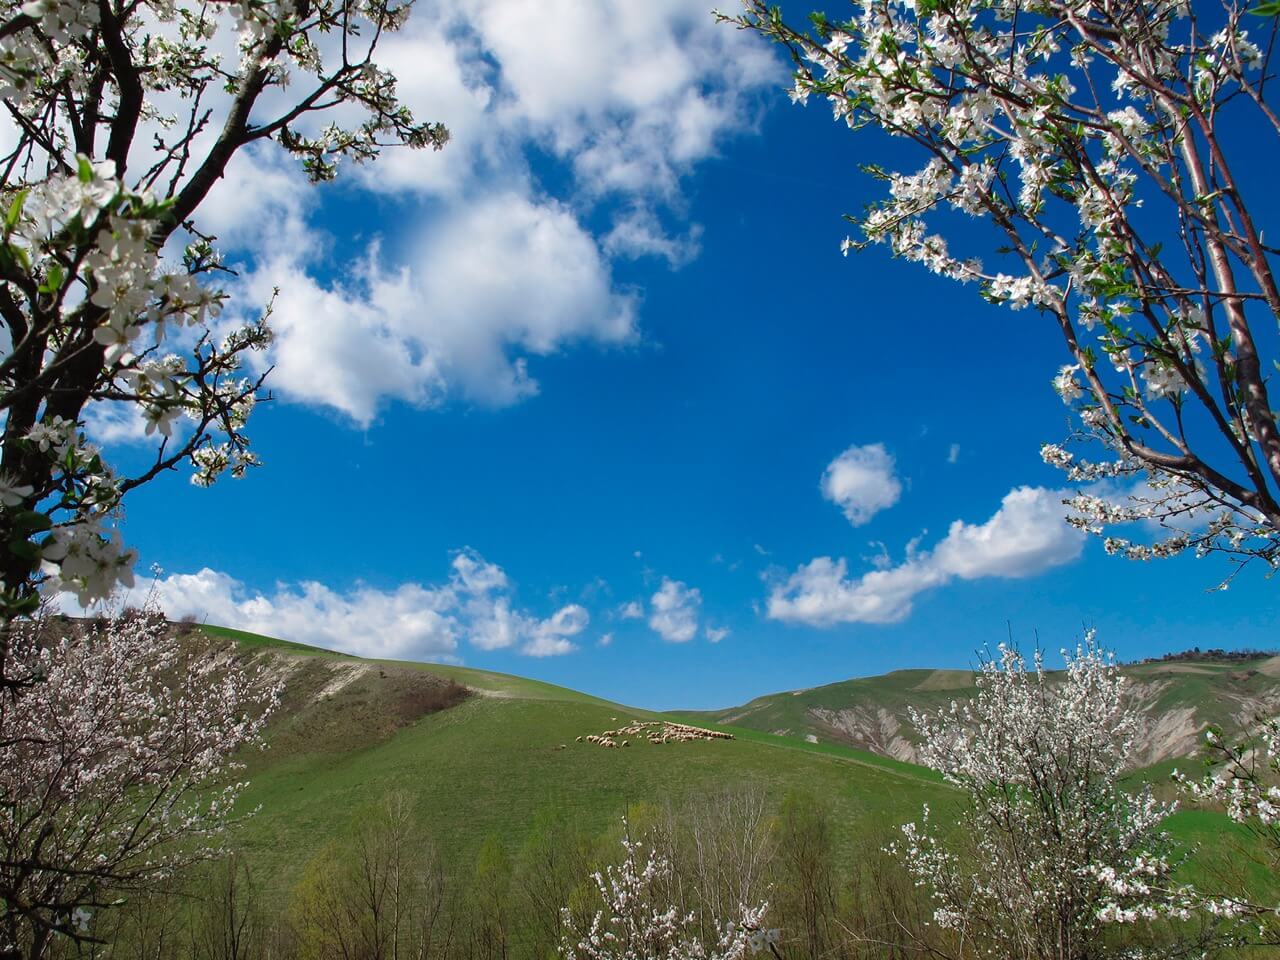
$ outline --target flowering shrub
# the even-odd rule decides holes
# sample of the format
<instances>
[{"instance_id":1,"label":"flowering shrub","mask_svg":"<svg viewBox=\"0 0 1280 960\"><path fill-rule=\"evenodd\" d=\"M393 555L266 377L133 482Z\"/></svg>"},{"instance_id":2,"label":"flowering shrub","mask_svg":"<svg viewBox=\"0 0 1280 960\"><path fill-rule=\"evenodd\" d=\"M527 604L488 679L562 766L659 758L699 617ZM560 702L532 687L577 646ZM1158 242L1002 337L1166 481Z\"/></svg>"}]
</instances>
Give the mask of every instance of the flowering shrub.
<instances>
[{"instance_id":1,"label":"flowering shrub","mask_svg":"<svg viewBox=\"0 0 1280 960\"><path fill-rule=\"evenodd\" d=\"M975 697L936 714L912 713L922 738L921 759L964 792L969 803L960 816L961 849L933 826L927 806L920 824L907 824L895 849L913 875L935 898L934 922L955 931L985 956L1069 959L1099 956L1107 919L1154 917L1148 890L1111 882L1116 875L1141 876L1153 887L1167 882L1171 869L1160 824L1173 807L1156 801L1148 786L1129 792L1119 782L1139 730L1139 715L1122 698L1124 681L1113 659L1098 649L1091 635L1068 661L1065 678L1048 675L1038 651L1030 669L1019 653L1002 645L997 658L982 664Z\"/></svg>"},{"instance_id":2,"label":"flowering shrub","mask_svg":"<svg viewBox=\"0 0 1280 960\"><path fill-rule=\"evenodd\" d=\"M709 946L698 937L695 914L682 914L664 893L663 889L672 874L671 862L652 849L645 855L644 844L625 835L622 841L625 855L619 866L609 866L591 876L603 903L586 930L575 929L573 915L566 907L562 912L562 922L566 930L559 947L563 960L738 960L767 948L777 954L778 931L761 927L768 905L740 906L737 918L728 922L716 918L717 941Z\"/></svg>"},{"instance_id":3,"label":"flowering shrub","mask_svg":"<svg viewBox=\"0 0 1280 960\"><path fill-rule=\"evenodd\" d=\"M1198 780L1175 770L1174 777L1190 797L1202 802L1221 805L1230 819L1244 827L1250 840L1249 858L1266 868L1272 880L1280 880L1280 718L1265 719L1257 733L1244 744L1231 744L1214 728L1205 734L1210 753L1211 770ZM1280 946L1280 903L1259 902L1243 890L1204 895L1186 885L1158 891L1160 908L1167 913L1182 915L1195 910L1228 921L1228 936L1242 944Z\"/></svg>"},{"instance_id":4,"label":"flowering shrub","mask_svg":"<svg viewBox=\"0 0 1280 960\"><path fill-rule=\"evenodd\" d=\"M1094 461L1050 444L1042 456L1078 483L1100 483L1109 495L1085 494L1071 502L1075 524L1103 536L1111 526L1145 519L1167 528L1154 544L1107 536L1108 551L1146 560L1191 549L1280 564L1280 430L1268 383L1280 300L1273 259L1248 203L1271 190L1271 179L1245 180L1246 155L1273 148L1280 121L1265 69L1277 32L1233 0L1216 5L1160 0L853 0L850 18L837 22L815 13L812 33L795 30L762 0L744 0L744 14L721 18L787 45L796 64L792 100L823 99L848 128L874 127L917 146L924 165L911 171L866 167L887 192L852 220L859 232L844 243L845 253L878 244L947 278L975 286L988 301L1047 315L1063 337L1069 356L1052 385L1079 417L1079 438L1105 451Z\"/></svg>"},{"instance_id":5,"label":"flowering shrub","mask_svg":"<svg viewBox=\"0 0 1280 960\"><path fill-rule=\"evenodd\" d=\"M29 676L36 681L0 691L0 911L0 956L12 950L32 959L43 957L55 935L85 938L93 914L123 891L167 877L176 867L214 852L242 784L231 779L239 765L231 759L237 750L260 743L263 726L275 705L279 691L259 672L245 668L228 655L194 651L177 639L158 612L130 612L80 634L55 637L45 625L30 620L13 623L3 654L7 676Z\"/></svg>"},{"instance_id":6,"label":"flowering shrub","mask_svg":"<svg viewBox=\"0 0 1280 960\"><path fill-rule=\"evenodd\" d=\"M244 431L263 379L241 373L243 358L271 341L266 318L231 325L218 317L225 296L207 278L222 267L215 249L193 218L237 151L269 139L300 159L312 181L333 179L339 160L370 161L388 144L442 147L448 134L439 124L417 122L397 100L395 79L372 61L381 36L402 26L410 5L389 0L244 0L211 4L157 0L1 0L0 5L0 85L15 126L15 141L0 158L0 320L10 339L0 359L0 581L0 619L35 610L37 584L46 578L76 593L83 604L107 596L118 583L131 584L134 555L121 542L112 522L124 493L186 462L199 486L257 464ZM92 409L116 423L130 423L156 443L154 461L132 477L117 474L85 435L86 413ZM319 123L326 111L339 111L343 123Z\"/></svg>"}]
</instances>

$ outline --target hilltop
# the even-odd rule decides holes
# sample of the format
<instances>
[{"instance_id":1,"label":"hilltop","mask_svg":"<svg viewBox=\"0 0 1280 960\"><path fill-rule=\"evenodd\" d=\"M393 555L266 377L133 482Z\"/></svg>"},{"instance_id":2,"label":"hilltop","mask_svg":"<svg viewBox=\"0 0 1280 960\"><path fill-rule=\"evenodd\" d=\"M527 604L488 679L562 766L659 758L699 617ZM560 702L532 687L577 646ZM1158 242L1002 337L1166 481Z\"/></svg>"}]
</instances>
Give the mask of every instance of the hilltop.
<instances>
[{"instance_id":1,"label":"hilltop","mask_svg":"<svg viewBox=\"0 0 1280 960\"><path fill-rule=\"evenodd\" d=\"M598 839L618 829L622 816L641 808L720 799L728 789L749 788L760 792L773 810L792 792L807 794L828 812L834 863L851 866L868 843L881 846L928 803L945 820L953 816L961 796L931 771L892 756L893 740L857 737L822 718L887 717L881 728L910 743L902 718L909 706L941 705L973 689L973 675L962 671L907 671L758 699L745 708L695 716L654 713L540 681L459 666L368 659L222 628L201 626L199 638L260 666L284 685L281 705L267 732L268 749L245 756L247 786L237 804L246 817L230 841L248 857L267 897L282 905L317 858L345 846L393 794L408 804L415 835L430 840L444 862L466 872L495 841L514 860L534 841L539 822L553 816ZM1276 660L1247 669L1180 663L1128 667L1154 715L1161 717L1232 715L1276 691ZM1169 822L1179 840L1216 850L1237 833L1212 811L1186 810ZM722 736L689 736L664 722L692 723ZM1167 771L1147 769L1139 775L1163 780Z\"/></svg>"},{"instance_id":2,"label":"hilltop","mask_svg":"<svg viewBox=\"0 0 1280 960\"><path fill-rule=\"evenodd\" d=\"M761 696L743 705L720 710L684 712L689 717L823 743L842 744L911 763L917 760L917 743L909 718L911 708L927 711L945 708L951 701L973 695L974 675L971 671L914 669ZM1149 720L1132 767L1139 768L1196 755L1208 725L1232 732L1246 728L1260 715L1280 711L1280 656L1253 655L1237 658L1208 651L1204 654L1181 654L1121 667L1129 682L1129 694Z\"/></svg>"},{"instance_id":3,"label":"hilltop","mask_svg":"<svg viewBox=\"0 0 1280 960\"><path fill-rule=\"evenodd\" d=\"M370 660L216 627L200 628L214 643L229 643L285 684L281 707L268 730L268 750L248 757L241 809L258 811L238 828L236 843L248 852L271 888L282 894L296 882L307 862L331 843L351 835L369 812L394 791L409 798L415 820L448 862L469 863L488 838L497 837L511 851L520 849L538 816L552 810L597 835L614 828L630 807L707 796L739 785L762 789L774 804L798 788L821 800L831 814L837 848L846 852L860 834L916 818L924 801L945 808L956 796L929 771L841 744L816 744L748 729L729 729L730 737L670 737L667 742L651 743L647 733L671 718L542 682L459 666ZM652 723L626 747L610 748L586 740L642 723ZM710 721L701 725L722 732L727 729Z\"/></svg>"}]
</instances>

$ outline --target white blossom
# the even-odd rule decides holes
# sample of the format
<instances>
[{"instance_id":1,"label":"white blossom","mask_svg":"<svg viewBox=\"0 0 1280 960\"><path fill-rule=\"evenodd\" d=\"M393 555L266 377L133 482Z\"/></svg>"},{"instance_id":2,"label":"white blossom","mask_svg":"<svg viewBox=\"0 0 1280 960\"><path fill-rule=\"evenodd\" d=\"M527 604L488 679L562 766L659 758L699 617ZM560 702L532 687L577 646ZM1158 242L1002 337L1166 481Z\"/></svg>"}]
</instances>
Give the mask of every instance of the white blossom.
<instances>
[{"instance_id":1,"label":"white blossom","mask_svg":"<svg viewBox=\"0 0 1280 960\"><path fill-rule=\"evenodd\" d=\"M20 941L53 932L82 937L106 883L120 892L161 879L177 866L215 853L242 784L235 780L237 751L260 744L263 727L280 693L262 672L225 653L193 648L176 635L159 613L152 610L125 614L83 631L36 621L15 622L3 654L4 676L23 683L4 694L5 706L0 711L0 857L7 893L27 906L14 919Z\"/></svg>"},{"instance_id":2,"label":"white blossom","mask_svg":"<svg viewBox=\"0 0 1280 960\"><path fill-rule=\"evenodd\" d=\"M695 914L681 912L664 894L672 873L672 863L655 849L630 837L624 820L623 859L617 866L610 865L591 877L603 904L585 929L576 929L568 907L561 911L565 931L559 948L562 960L741 960L778 942L779 930L762 927L768 904L742 905L734 919L711 918L718 935L714 943L706 943L699 937Z\"/></svg>"}]
</instances>

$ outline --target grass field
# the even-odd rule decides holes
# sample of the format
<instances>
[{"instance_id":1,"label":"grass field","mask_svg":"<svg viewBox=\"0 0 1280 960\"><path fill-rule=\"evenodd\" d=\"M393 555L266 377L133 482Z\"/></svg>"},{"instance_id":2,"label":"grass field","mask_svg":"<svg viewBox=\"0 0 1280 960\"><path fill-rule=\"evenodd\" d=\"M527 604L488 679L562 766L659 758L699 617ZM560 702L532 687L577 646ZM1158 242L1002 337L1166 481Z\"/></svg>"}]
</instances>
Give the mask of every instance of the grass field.
<instances>
[{"instance_id":1,"label":"grass field","mask_svg":"<svg viewBox=\"0 0 1280 960\"><path fill-rule=\"evenodd\" d=\"M252 857L273 890L287 890L311 856L352 831L387 794L400 791L411 799L417 819L448 862L468 862L488 835L497 835L512 849L519 848L538 812L550 807L569 812L573 822L597 834L608 830L632 805L693 797L736 785L759 786L776 799L799 787L828 803L837 827L836 845L847 848L864 828L912 820L926 800L943 812L957 796L929 771L853 749L736 729L736 739L655 745L641 740L624 749L604 749L575 738L615 728L630 719L662 719L662 715L628 708L550 684L460 667L358 660L230 631L208 630L215 637L234 640L249 650L273 650L292 670L279 718L272 724L269 750L249 757L241 809L259 811L238 828L237 841ZM397 715L396 706L416 684L436 678L463 683L475 692L458 705L419 717ZM338 690L330 690L346 669L353 674Z\"/></svg>"},{"instance_id":2,"label":"grass field","mask_svg":"<svg viewBox=\"0 0 1280 960\"><path fill-rule=\"evenodd\" d=\"M909 708L928 711L944 708L953 700L972 695L975 677L970 671L916 669L838 682L809 689L768 694L741 706L690 714L699 719L803 738L812 737L823 743L839 743L911 759L914 739L909 718ZM1138 762L1145 765L1193 755L1201 744L1203 730L1211 725L1232 733L1252 725L1259 715L1280 712L1280 656L1245 662L1183 661L1128 665L1122 668L1136 705L1147 714L1149 725Z\"/></svg>"},{"instance_id":3,"label":"grass field","mask_svg":"<svg viewBox=\"0 0 1280 960\"><path fill-rule=\"evenodd\" d=\"M833 742L818 742L710 720L704 715L677 717L633 709L550 684L463 667L365 660L235 631L205 627L211 637L232 641L287 670L288 678L282 709L271 726L269 750L249 756L241 810L258 810L239 827L235 842L249 853L268 889L281 896L294 884L307 862L328 844L348 836L393 791L407 795L423 833L432 838L446 862L470 863L487 837L498 836L512 852L519 848L539 814L553 808L593 834L605 833L632 805L680 801L738 785L760 787L776 801L796 788L822 800L833 814L837 862L848 859L863 833L878 835L917 816L926 801L943 824L957 809L959 795L929 770ZM640 739L627 748L607 749L576 740L636 720L679 719L731 732L736 739L655 745ZM1245 839L1215 813L1187 810L1168 823L1176 838L1201 850L1190 870L1217 869ZM880 696L927 705L971 684L967 674L905 670L876 680ZM472 692L447 709L425 710L448 686L450 680ZM1166 783L1169 763L1132 777Z\"/></svg>"}]
</instances>

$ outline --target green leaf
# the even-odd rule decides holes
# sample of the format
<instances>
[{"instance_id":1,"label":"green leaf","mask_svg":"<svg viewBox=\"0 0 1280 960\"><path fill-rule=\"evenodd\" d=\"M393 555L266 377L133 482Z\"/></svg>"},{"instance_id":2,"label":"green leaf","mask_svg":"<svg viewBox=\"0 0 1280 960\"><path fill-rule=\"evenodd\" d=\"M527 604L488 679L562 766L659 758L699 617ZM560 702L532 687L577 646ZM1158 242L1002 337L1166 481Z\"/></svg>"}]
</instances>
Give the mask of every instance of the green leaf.
<instances>
[{"instance_id":1,"label":"green leaf","mask_svg":"<svg viewBox=\"0 0 1280 960\"><path fill-rule=\"evenodd\" d=\"M22 511L12 518L14 529L27 535L51 529L52 521L44 514L37 511Z\"/></svg>"},{"instance_id":2,"label":"green leaf","mask_svg":"<svg viewBox=\"0 0 1280 960\"><path fill-rule=\"evenodd\" d=\"M33 593L20 599L10 601L6 598L1 604L4 615L11 618L33 613L38 609L41 599L39 593Z\"/></svg>"},{"instance_id":3,"label":"green leaf","mask_svg":"<svg viewBox=\"0 0 1280 960\"><path fill-rule=\"evenodd\" d=\"M61 289L64 278L64 272L61 266L55 262L47 268L45 282L38 288L39 292L50 295L57 293Z\"/></svg>"},{"instance_id":4,"label":"green leaf","mask_svg":"<svg viewBox=\"0 0 1280 960\"><path fill-rule=\"evenodd\" d=\"M1258 6L1247 11L1249 13L1256 16L1273 17L1280 16L1280 0L1267 0L1267 2L1260 3Z\"/></svg>"},{"instance_id":5,"label":"green leaf","mask_svg":"<svg viewBox=\"0 0 1280 960\"><path fill-rule=\"evenodd\" d=\"M80 155L77 157L78 169L78 178L83 183L90 183L93 179L93 172L92 165L87 157Z\"/></svg>"},{"instance_id":6,"label":"green leaf","mask_svg":"<svg viewBox=\"0 0 1280 960\"><path fill-rule=\"evenodd\" d=\"M19 219L29 191L24 189L18 192L10 205L5 217L5 225L7 230L12 230L16 225Z\"/></svg>"},{"instance_id":7,"label":"green leaf","mask_svg":"<svg viewBox=\"0 0 1280 960\"><path fill-rule=\"evenodd\" d=\"M7 546L11 554L24 560L29 563L33 563L38 561L40 557L40 550L37 545L26 540L16 538L9 540Z\"/></svg>"},{"instance_id":8,"label":"green leaf","mask_svg":"<svg viewBox=\"0 0 1280 960\"><path fill-rule=\"evenodd\" d=\"M20 246L5 245L3 249L11 256L12 260L16 262L23 270L29 273L31 269L31 265L29 256L26 250Z\"/></svg>"}]
</instances>

